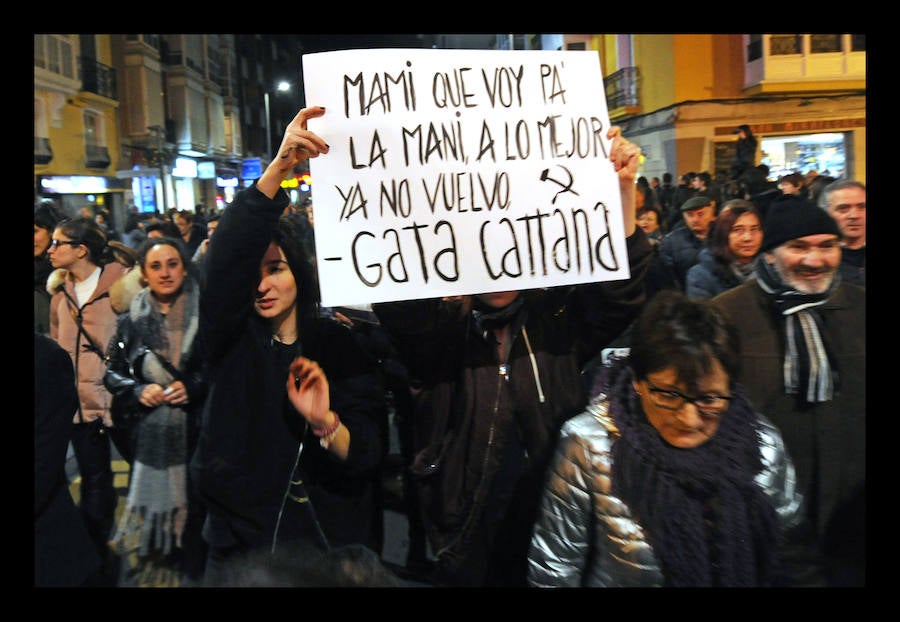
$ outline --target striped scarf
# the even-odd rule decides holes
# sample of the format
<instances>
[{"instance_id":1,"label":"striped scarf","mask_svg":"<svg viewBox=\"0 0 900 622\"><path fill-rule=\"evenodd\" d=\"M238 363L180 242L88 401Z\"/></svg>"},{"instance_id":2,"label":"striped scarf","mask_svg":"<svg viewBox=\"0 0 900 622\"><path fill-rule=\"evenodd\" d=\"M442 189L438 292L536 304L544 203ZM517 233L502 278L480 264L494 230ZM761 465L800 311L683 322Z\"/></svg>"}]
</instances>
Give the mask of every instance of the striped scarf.
<instances>
[{"instance_id":1,"label":"striped scarf","mask_svg":"<svg viewBox=\"0 0 900 622\"><path fill-rule=\"evenodd\" d=\"M838 373L836 362L822 336L824 332L821 315L816 308L826 303L840 282L840 276L837 272L828 290L820 294L804 294L786 285L774 267L763 259L756 263L755 274L760 287L773 297L776 310L784 317L786 339L783 372L785 390L788 395L800 395L806 402L813 403L831 400L837 387Z\"/></svg>"}]
</instances>

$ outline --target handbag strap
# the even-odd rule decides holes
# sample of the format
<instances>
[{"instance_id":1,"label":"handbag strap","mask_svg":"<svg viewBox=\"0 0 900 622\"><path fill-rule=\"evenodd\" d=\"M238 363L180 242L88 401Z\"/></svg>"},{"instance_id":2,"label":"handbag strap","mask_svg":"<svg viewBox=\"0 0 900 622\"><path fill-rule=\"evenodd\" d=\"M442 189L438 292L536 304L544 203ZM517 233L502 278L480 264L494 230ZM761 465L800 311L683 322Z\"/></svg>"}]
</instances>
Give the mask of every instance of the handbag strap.
<instances>
[{"instance_id":1,"label":"handbag strap","mask_svg":"<svg viewBox=\"0 0 900 622\"><path fill-rule=\"evenodd\" d=\"M67 300L71 315L76 323L80 334L83 335L87 343L86 346L88 350L93 352L99 356L104 362L108 360L106 352L98 345L96 340L85 330L83 323L83 311L62 284L60 288ZM109 296L108 292L103 292L97 299Z\"/></svg>"}]
</instances>

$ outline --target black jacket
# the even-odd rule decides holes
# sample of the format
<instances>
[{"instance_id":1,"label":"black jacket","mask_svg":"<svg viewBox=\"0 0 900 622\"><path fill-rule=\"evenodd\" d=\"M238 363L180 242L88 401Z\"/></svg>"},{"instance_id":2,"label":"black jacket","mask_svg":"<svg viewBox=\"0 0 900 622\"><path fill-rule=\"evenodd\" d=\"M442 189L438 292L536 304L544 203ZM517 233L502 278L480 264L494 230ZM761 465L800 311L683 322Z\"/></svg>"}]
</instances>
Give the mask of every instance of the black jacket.
<instances>
[{"instance_id":1,"label":"black jacket","mask_svg":"<svg viewBox=\"0 0 900 622\"><path fill-rule=\"evenodd\" d=\"M73 428L73 415L78 406L73 364L67 352L47 336L35 333L34 342L34 587L76 587L84 584L100 567L100 560L79 512L70 493L65 469L67 448Z\"/></svg>"},{"instance_id":2,"label":"black jacket","mask_svg":"<svg viewBox=\"0 0 900 622\"><path fill-rule=\"evenodd\" d=\"M200 330L209 355L210 389L203 414L199 443L190 467L209 512L204 535L211 546L245 549L271 545L284 500L286 509L278 529L278 542L309 538L309 505L299 490L306 491L319 526L331 544L359 543L373 545L375 510L373 493L382 450L378 427L385 403L381 381L347 329L337 321L323 318L318 322L316 339L300 334L300 344L287 350L271 338L268 326L254 311L252 303L261 261L289 197L282 191L271 201L254 186L240 192L223 214L216 232L216 243L207 251L205 281L200 304ZM352 435L348 458L342 463L325 450L286 397L285 385L291 360L299 353L320 363L329 381L331 406ZM299 468L294 467L300 453Z\"/></svg>"},{"instance_id":3,"label":"black jacket","mask_svg":"<svg viewBox=\"0 0 900 622\"><path fill-rule=\"evenodd\" d=\"M150 382L142 376L140 360L150 349L146 341L145 331L151 330L147 324L152 318L138 315L136 310L130 309L118 315L116 332L110 340L107 352L107 367L103 380L105 388L113 395L112 409L114 422L118 411L126 411L132 413L146 413L153 410L142 405L139 400L140 394ZM178 367L177 379L183 382L190 401L184 408L188 415L188 461L195 446L201 413L208 388L208 380L201 340L197 339L196 333L185 335ZM136 428L117 432L115 426L110 429L112 439L123 458L131 464ZM189 276L185 283L183 296L199 296L198 284Z\"/></svg>"},{"instance_id":4,"label":"black jacket","mask_svg":"<svg viewBox=\"0 0 900 622\"><path fill-rule=\"evenodd\" d=\"M508 578L517 573L524 584L524 566L545 468L563 422L582 410L586 402L580 375L582 366L628 327L644 300L643 278L652 248L639 228L627 241L632 279L524 292L525 302L508 327L512 345L505 365L499 360L493 332L483 330L471 311L464 315L453 305L434 299L372 305L383 325L390 331L410 373L414 388L414 429L416 457L412 468L430 541L450 584L483 585L497 540L505 539L509 565Z\"/></svg>"}]
</instances>

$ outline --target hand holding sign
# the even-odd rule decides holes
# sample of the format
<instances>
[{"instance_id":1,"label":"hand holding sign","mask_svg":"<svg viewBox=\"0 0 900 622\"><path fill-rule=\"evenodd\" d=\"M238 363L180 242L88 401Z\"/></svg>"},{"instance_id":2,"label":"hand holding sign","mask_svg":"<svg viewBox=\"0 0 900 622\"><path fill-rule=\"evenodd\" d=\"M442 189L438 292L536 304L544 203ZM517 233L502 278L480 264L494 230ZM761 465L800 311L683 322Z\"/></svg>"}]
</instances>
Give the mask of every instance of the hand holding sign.
<instances>
[{"instance_id":1,"label":"hand holding sign","mask_svg":"<svg viewBox=\"0 0 900 622\"><path fill-rule=\"evenodd\" d=\"M258 189L271 198L274 197L281 183L285 178L298 164L307 159L318 157L320 153L328 153L329 147L323 139L307 129L307 120L313 118L320 117L325 114L325 108L318 106L301 109L287 127L277 154L270 163L264 173L257 182Z\"/></svg>"},{"instance_id":2,"label":"hand holding sign","mask_svg":"<svg viewBox=\"0 0 900 622\"><path fill-rule=\"evenodd\" d=\"M303 55L305 97L330 109L328 114L312 119L311 128L332 146L329 157L309 163L316 182L316 244L323 305L329 306L473 294L486 291L516 290L629 278L624 237L634 231L633 186L641 151L609 123L599 59L594 52L447 50L351 50Z\"/></svg>"}]
</instances>

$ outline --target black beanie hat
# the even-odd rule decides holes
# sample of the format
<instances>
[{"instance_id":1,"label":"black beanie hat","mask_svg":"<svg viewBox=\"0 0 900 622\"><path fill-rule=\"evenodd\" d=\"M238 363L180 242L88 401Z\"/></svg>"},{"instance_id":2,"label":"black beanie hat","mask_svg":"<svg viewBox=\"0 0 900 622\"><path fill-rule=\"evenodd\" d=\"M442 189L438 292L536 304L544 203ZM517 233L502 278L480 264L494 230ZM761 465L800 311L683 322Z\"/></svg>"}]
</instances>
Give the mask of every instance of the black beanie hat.
<instances>
[{"instance_id":1,"label":"black beanie hat","mask_svg":"<svg viewBox=\"0 0 900 622\"><path fill-rule=\"evenodd\" d=\"M835 220L824 210L805 201L798 200L774 202L770 207L764 225L764 239L760 251L768 251L790 240L812 235L823 234L832 234L840 237L840 230Z\"/></svg>"},{"instance_id":2,"label":"black beanie hat","mask_svg":"<svg viewBox=\"0 0 900 622\"><path fill-rule=\"evenodd\" d=\"M49 203L43 202L34 209L34 225L52 232L60 221L64 219L64 216L56 207Z\"/></svg>"}]
</instances>

